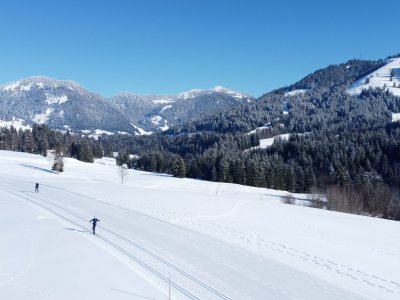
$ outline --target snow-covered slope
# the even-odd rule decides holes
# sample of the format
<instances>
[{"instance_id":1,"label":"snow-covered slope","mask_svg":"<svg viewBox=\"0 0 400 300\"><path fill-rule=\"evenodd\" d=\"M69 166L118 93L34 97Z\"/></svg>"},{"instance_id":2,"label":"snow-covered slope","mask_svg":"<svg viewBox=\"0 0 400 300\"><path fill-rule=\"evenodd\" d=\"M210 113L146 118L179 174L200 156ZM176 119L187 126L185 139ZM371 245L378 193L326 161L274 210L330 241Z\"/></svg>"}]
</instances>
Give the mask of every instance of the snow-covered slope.
<instances>
[{"instance_id":1,"label":"snow-covered slope","mask_svg":"<svg viewBox=\"0 0 400 300\"><path fill-rule=\"evenodd\" d=\"M296 90L290 91L285 93L284 95L285 97L294 96L306 93L309 90L305 89L298 89Z\"/></svg>"},{"instance_id":2,"label":"snow-covered slope","mask_svg":"<svg viewBox=\"0 0 400 300\"><path fill-rule=\"evenodd\" d=\"M388 90L396 96L400 96L400 58L394 58L388 60L386 65L368 75L361 78L352 84L349 89L348 92L353 95L357 95L361 93L363 89L374 88L380 88Z\"/></svg>"},{"instance_id":3,"label":"snow-covered slope","mask_svg":"<svg viewBox=\"0 0 400 300\"><path fill-rule=\"evenodd\" d=\"M168 292L168 274L171 279L171 294L174 299L398 299L400 295L400 239L400 228L397 222L282 204L279 198L289 193L265 189L176 178L165 175L129 170L129 175L122 185L113 159L102 159L90 164L66 158L64 174L57 175L50 172L51 159L29 154L0 151L0 299L130 299L137 298L166 299ZM95 216L101 220L95 237L91 234L89 220ZM34 182L40 182L40 193L33 193ZM293 195L299 199L305 199L307 195Z\"/></svg>"},{"instance_id":4,"label":"snow-covered slope","mask_svg":"<svg viewBox=\"0 0 400 300\"><path fill-rule=\"evenodd\" d=\"M202 90L200 89L195 89L188 91L180 93L177 95L172 97L180 99L184 99L184 100L206 95L217 93L229 95L238 100L249 100L252 98L249 95L242 93L226 88L222 86L216 86L215 88Z\"/></svg>"},{"instance_id":5,"label":"snow-covered slope","mask_svg":"<svg viewBox=\"0 0 400 300\"><path fill-rule=\"evenodd\" d=\"M265 149L273 145L275 139L280 139L284 141L290 140L289 139L290 134L280 134L280 135L273 137L265 139L260 139L260 145L255 147L253 147L249 150L261 149Z\"/></svg>"},{"instance_id":6,"label":"snow-covered slope","mask_svg":"<svg viewBox=\"0 0 400 300\"><path fill-rule=\"evenodd\" d=\"M6 121L0 120L0 127L4 127L11 128L11 126L13 127L18 131L19 129L24 130L30 130L33 128L30 126L25 124L24 120L20 119L12 118L12 120L8 121Z\"/></svg>"},{"instance_id":7,"label":"snow-covered slope","mask_svg":"<svg viewBox=\"0 0 400 300\"><path fill-rule=\"evenodd\" d=\"M140 134L136 130L132 131L131 122L146 132L164 131L175 124L198 118L207 114L217 113L253 99L249 96L220 86L205 90L193 90L173 95L154 95L142 96L129 93L120 93L113 97L107 98L86 90L77 83L67 80L57 80L42 76L36 76L5 84L0 86L0 120L10 121L14 118L23 119L27 122L45 124L57 129L62 129L67 125L72 131L87 130L93 131L97 129L115 133L119 131L128 132L132 134ZM156 125L151 119L155 116L161 116L165 121Z\"/></svg>"}]
</instances>

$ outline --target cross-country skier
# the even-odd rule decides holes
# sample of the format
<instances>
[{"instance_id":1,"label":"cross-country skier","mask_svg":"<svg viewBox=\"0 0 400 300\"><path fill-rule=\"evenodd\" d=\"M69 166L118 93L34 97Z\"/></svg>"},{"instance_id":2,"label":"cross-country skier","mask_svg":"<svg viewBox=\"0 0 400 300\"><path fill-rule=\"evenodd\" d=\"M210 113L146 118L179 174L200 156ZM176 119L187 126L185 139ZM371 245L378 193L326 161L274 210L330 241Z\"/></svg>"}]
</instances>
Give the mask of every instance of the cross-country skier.
<instances>
[{"instance_id":1,"label":"cross-country skier","mask_svg":"<svg viewBox=\"0 0 400 300\"><path fill-rule=\"evenodd\" d=\"M95 236L95 230L97 223L97 222L101 221L95 217L91 220L89 221L93 223L92 225L93 225L92 227L93 233Z\"/></svg>"},{"instance_id":2,"label":"cross-country skier","mask_svg":"<svg viewBox=\"0 0 400 300\"><path fill-rule=\"evenodd\" d=\"M36 183L35 186L35 192L39 192L39 183Z\"/></svg>"}]
</instances>

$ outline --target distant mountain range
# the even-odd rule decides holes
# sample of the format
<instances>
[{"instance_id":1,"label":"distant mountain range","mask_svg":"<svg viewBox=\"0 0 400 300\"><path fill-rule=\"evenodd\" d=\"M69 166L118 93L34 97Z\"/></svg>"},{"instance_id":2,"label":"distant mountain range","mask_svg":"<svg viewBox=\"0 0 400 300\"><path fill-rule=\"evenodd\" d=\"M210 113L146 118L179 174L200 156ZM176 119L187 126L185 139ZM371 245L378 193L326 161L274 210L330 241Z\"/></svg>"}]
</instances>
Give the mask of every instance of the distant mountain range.
<instances>
[{"instance_id":1,"label":"distant mountain range","mask_svg":"<svg viewBox=\"0 0 400 300\"><path fill-rule=\"evenodd\" d=\"M72 81L57 80L46 77L31 77L11 83L0 85L0 124L10 124L13 120L21 126L31 125L34 123L45 124L52 128L97 135L118 133L122 134L143 135L165 131L173 127L175 133L187 133L199 131L236 132L251 132L256 128L285 123L291 115L295 120L299 114L305 114L304 117L310 118L310 113L306 111L324 93L328 95L326 101L331 103L334 98L330 95L338 90L346 91L342 97L359 96L363 90L377 89L398 96L400 95L400 54L381 60L373 61L351 60L342 64L332 65L314 72L292 85L272 91L256 99L248 95L219 86L206 90L193 90L173 95L152 95L142 96L129 93L121 93L109 98L88 91L78 84ZM299 106L297 115L293 115L293 106ZM311 112L321 112L320 107L316 106ZM392 113L397 113L397 108L391 107ZM285 126L293 126L293 121Z\"/></svg>"},{"instance_id":2,"label":"distant mountain range","mask_svg":"<svg viewBox=\"0 0 400 300\"><path fill-rule=\"evenodd\" d=\"M0 85L0 120L5 121L21 119L27 124L37 123L46 124L52 128L77 131L104 133L114 133L118 132L139 135L160 131L164 131L175 125L202 118L210 114L214 114L254 100L251 96L219 86L208 90L193 90L173 95L157 95L141 96L129 93L121 93L115 96L107 98L95 93L88 91L78 84L72 81L57 80L41 76L23 79L12 83Z\"/></svg>"}]
</instances>

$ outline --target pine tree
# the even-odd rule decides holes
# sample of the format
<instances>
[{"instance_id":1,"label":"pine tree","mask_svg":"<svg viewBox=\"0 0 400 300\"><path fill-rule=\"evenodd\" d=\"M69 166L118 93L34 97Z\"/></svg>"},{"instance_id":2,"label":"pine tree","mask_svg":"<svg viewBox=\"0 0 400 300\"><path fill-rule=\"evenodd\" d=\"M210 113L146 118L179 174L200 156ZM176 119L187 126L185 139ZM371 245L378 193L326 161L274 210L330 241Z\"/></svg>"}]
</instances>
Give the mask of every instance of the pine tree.
<instances>
[{"instance_id":1,"label":"pine tree","mask_svg":"<svg viewBox=\"0 0 400 300\"><path fill-rule=\"evenodd\" d=\"M174 159L172 169L172 174L174 177L183 178L186 176L186 169L185 164L183 160L180 156L178 156Z\"/></svg>"},{"instance_id":2,"label":"pine tree","mask_svg":"<svg viewBox=\"0 0 400 300\"><path fill-rule=\"evenodd\" d=\"M179 173L178 177L180 178L182 178L186 177L186 169L185 164L183 159L180 159L179 162L179 172L178 175Z\"/></svg>"},{"instance_id":3,"label":"pine tree","mask_svg":"<svg viewBox=\"0 0 400 300\"><path fill-rule=\"evenodd\" d=\"M216 172L218 174L216 178L217 181L218 179L218 182L226 182L228 177L229 169L229 167L227 162L225 159L221 159L218 164Z\"/></svg>"},{"instance_id":4,"label":"pine tree","mask_svg":"<svg viewBox=\"0 0 400 300\"><path fill-rule=\"evenodd\" d=\"M217 181L218 177L216 168L215 167L214 165L211 172L211 181Z\"/></svg>"},{"instance_id":5,"label":"pine tree","mask_svg":"<svg viewBox=\"0 0 400 300\"><path fill-rule=\"evenodd\" d=\"M84 162L88 162L93 163L93 155L92 150L88 142L85 140L80 146L79 155L78 159Z\"/></svg>"}]
</instances>

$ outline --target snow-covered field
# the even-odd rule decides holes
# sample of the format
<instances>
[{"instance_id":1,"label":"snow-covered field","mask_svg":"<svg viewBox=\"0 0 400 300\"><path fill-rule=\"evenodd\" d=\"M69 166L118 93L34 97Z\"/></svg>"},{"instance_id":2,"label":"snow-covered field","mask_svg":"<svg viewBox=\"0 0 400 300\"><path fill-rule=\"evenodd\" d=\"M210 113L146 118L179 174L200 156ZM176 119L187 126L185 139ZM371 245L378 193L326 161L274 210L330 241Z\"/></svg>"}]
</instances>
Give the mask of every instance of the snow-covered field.
<instances>
[{"instance_id":1,"label":"snow-covered field","mask_svg":"<svg viewBox=\"0 0 400 300\"><path fill-rule=\"evenodd\" d=\"M270 138L262 139L260 139L260 144L259 146L251 147L250 150L263 149L265 149L273 145L276 139L280 139L283 141L288 141L291 134L281 134ZM304 133L297 133L298 136L306 136L310 133L308 132ZM248 151L247 149L246 151Z\"/></svg>"},{"instance_id":2,"label":"snow-covered field","mask_svg":"<svg viewBox=\"0 0 400 300\"><path fill-rule=\"evenodd\" d=\"M24 123L25 123L23 119L13 118L11 119L13 120L7 121L0 120L0 128L3 127L11 128L12 125L18 132L19 129L24 130L29 129L27 130L32 130L32 127L29 125L24 125Z\"/></svg>"},{"instance_id":3,"label":"snow-covered field","mask_svg":"<svg viewBox=\"0 0 400 300\"><path fill-rule=\"evenodd\" d=\"M273 145L274 141L279 138L283 140L284 141L288 141L289 139L290 134L281 134L270 138L262 139L260 139L260 144L261 145L250 148L250 150L261 149L265 149Z\"/></svg>"},{"instance_id":4,"label":"snow-covered field","mask_svg":"<svg viewBox=\"0 0 400 300\"><path fill-rule=\"evenodd\" d=\"M368 75L361 78L352 84L348 91L351 95L357 95L361 93L363 89L374 88L384 88L388 90L396 96L400 96L400 58L389 59L386 65ZM393 71L394 75L395 76L391 76ZM368 78L369 82L366 82Z\"/></svg>"},{"instance_id":5,"label":"snow-covered field","mask_svg":"<svg viewBox=\"0 0 400 300\"><path fill-rule=\"evenodd\" d=\"M294 96L305 93L309 90L305 89L296 89L298 90L289 91L291 92L287 92L283 95L286 97L290 96Z\"/></svg>"},{"instance_id":6,"label":"snow-covered field","mask_svg":"<svg viewBox=\"0 0 400 300\"><path fill-rule=\"evenodd\" d=\"M58 175L50 173L51 159L29 154L0 151L0 299L168 299L168 278L170 274L171 299L400 299L400 227L398 222L282 204L280 199L286 192L228 184L223 184L187 179L178 179L165 175L129 170L129 175L122 185L113 159L100 159L92 165L66 158L64 174ZM89 220L95 216L101 220L95 237L91 234ZM40 182L40 193L34 193L34 182ZM307 195L293 195L303 200Z\"/></svg>"}]
</instances>

